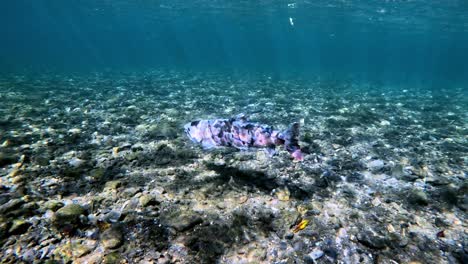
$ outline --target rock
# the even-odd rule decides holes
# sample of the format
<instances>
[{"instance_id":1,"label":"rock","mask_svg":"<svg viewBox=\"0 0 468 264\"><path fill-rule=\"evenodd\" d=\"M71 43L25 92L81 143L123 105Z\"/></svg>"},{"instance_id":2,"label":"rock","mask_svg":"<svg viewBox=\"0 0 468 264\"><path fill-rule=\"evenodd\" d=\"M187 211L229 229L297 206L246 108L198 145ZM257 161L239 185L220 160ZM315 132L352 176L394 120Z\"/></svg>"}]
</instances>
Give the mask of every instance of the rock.
<instances>
[{"instance_id":1,"label":"rock","mask_svg":"<svg viewBox=\"0 0 468 264\"><path fill-rule=\"evenodd\" d=\"M366 231L359 233L357 236L357 240L362 244L367 247L375 249L384 249L386 246L386 242L384 238L377 235L375 235L370 231Z\"/></svg>"},{"instance_id":2,"label":"rock","mask_svg":"<svg viewBox=\"0 0 468 264\"><path fill-rule=\"evenodd\" d=\"M122 258L119 253L115 252L114 252L107 254L104 258L102 264L117 264L121 263L121 260Z\"/></svg>"},{"instance_id":3,"label":"rock","mask_svg":"<svg viewBox=\"0 0 468 264\"><path fill-rule=\"evenodd\" d=\"M285 239L289 239L290 240L294 238L294 233L292 232L290 232L285 235Z\"/></svg>"},{"instance_id":4,"label":"rock","mask_svg":"<svg viewBox=\"0 0 468 264\"><path fill-rule=\"evenodd\" d=\"M45 202L43 206L46 209L54 211L54 212L63 207L65 205L61 202L56 200L50 200L46 202Z\"/></svg>"},{"instance_id":5,"label":"rock","mask_svg":"<svg viewBox=\"0 0 468 264\"><path fill-rule=\"evenodd\" d=\"M78 158L73 158L68 161L68 162L71 167L78 168L83 167L86 163L86 161Z\"/></svg>"},{"instance_id":6,"label":"rock","mask_svg":"<svg viewBox=\"0 0 468 264\"><path fill-rule=\"evenodd\" d=\"M203 223L203 219L197 214L196 213L191 211L186 211L188 212L180 212L169 215L166 215L164 221L165 222L170 226L176 229L177 231L182 232L191 229L197 225Z\"/></svg>"},{"instance_id":7,"label":"rock","mask_svg":"<svg viewBox=\"0 0 468 264\"><path fill-rule=\"evenodd\" d=\"M424 205L422 206L428 205L429 201L427 194L422 190L417 189L413 189L415 190L410 191L409 198L408 196L408 200L411 204L418 205Z\"/></svg>"},{"instance_id":8,"label":"rock","mask_svg":"<svg viewBox=\"0 0 468 264\"><path fill-rule=\"evenodd\" d=\"M395 164L391 169L391 175L396 178L400 178L405 175L404 169L402 164L398 163L399 164Z\"/></svg>"},{"instance_id":9,"label":"rock","mask_svg":"<svg viewBox=\"0 0 468 264\"><path fill-rule=\"evenodd\" d=\"M141 192L141 188L137 187L130 187L128 188L127 188L122 192L122 196L126 198L130 198L136 195L137 193Z\"/></svg>"},{"instance_id":10,"label":"rock","mask_svg":"<svg viewBox=\"0 0 468 264\"><path fill-rule=\"evenodd\" d=\"M20 219L16 219L18 220L14 220L8 232L13 235L17 235L25 233L31 225L31 223L24 221L26 220Z\"/></svg>"},{"instance_id":11,"label":"rock","mask_svg":"<svg viewBox=\"0 0 468 264\"><path fill-rule=\"evenodd\" d=\"M142 195L139 199L139 201L140 205L144 207L148 206L157 205L160 203L154 196L145 194L147 195Z\"/></svg>"},{"instance_id":12,"label":"rock","mask_svg":"<svg viewBox=\"0 0 468 264\"><path fill-rule=\"evenodd\" d=\"M0 206L0 214L3 215L5 215L4 214L19 208L19 207L25 203L26 202L22 199L14 199Z\"/></svg>"},{"instance_id":13,"label":"rock","mask_svg":"<svg viewBox=\"0 0 468 264\"><path fill-rule=\"evenodd\" d=\"M120 211L114 210L110 210L104 217L105 221L109 222L114 223L118 222L122 217L122 212Z\"/></svg>"},{"instance_id":14,"label":"rock","mask_svg":"<svg viewBox=\"0 0 468 264\"><path fill-rule=\"evenodd\" d=\"M60 225L71 224L75 224L79 223L80 218L80 214L81 215L85 213L85 209L81 206L77 204L69 204L64 207L60 208L55 214L53 221L56 224Z\"/></svg>"},{"instance_id":15,"label":"rock","mask_svg":"<svg viewBox=\"0 0 468 264\"><path fill-rule=\"evenodd\" d=\"M0 217L0 239L6 238L8 234L8 232L12 224L11 222L6 219L2 217Z\"/></svg>"},{"instance_id":16,"label":"rock","mask_svg":"<svg viewBox=\"0 0 468 264\"><path fill-rule=\"evenodd\" d=\"M105 187L103 188L111 190L115 190L121 186L122 186L122 182L119 180L111 180L113 181L109 181L105 183Z\"/></svg>"},{"instance_id":17,"label":"rock","mask_svg":"<svg viewBox=\"0 0 468 264\"><path fill-rule=\"evenodd\" d=\"M97 169L93 169L90 173L90 175L94 180L98 181L102 180L105 175L106 171L104 168L95 168Z\"/></svg>"},{"instance_id":18,"label":"rock","mask_svg":"<svg viewBox=\"0 0 468 264\"><path fill-rule=\"evenodd\" d=\"M288 188L286 186L285 188L277 191L276 194L277 198L281 201L289 201L290 197L290 192Z\"/></svg>"},{"instance_id":19,"label":"rock","mask_svg":"<svg viewBox=\"0 0 468 264\"><path fill-rule=\"evenodd\" d=\"M0 167L5 167L3 166L9 165L14 163L19 159L13 155L4 152L0 152Z\"/></svg>"},{"instance_id":20,"label":"rock","mask_svg":"<svg viewBox=\"0 0 468 264\"><path fill-rule=\"evenodd\" d=\"M321 250L319 249L317 249L315 250L308 254L308 255L312 260L316 260L320 258L324 255L324 252Z\"/></svg>"},{"instance_id":21,"label":"rock","mask_svg":"<svg viewBox=\"0 0 468 264\"><path fill-rule=\"evenodd\" d=\"M82 244L76 244L72 246L73 254L73 255L78 258L90 253L92 248L86 245Z\"/></svg>"},{"instance_id":22,"label":"rock","mask_svg":"<svg viewBox=\"0 0 468 264\"><path fill-rule=\"evenodd\" d=\"M112 249L117 248L121 246L123 242L123 235L119 228L114 227L104 231L101 235L101 242L103 246L107 249Z\"/></svg>"},{"instance_id":23,"label":"rock","mask_svg":"<svg viewBox=\"0 0 468 264\"><path fill-rule=\"evenodd\" d=\"M384 166L384 162L381 160L374 160L370 161L367 165L368 169L374 172L380 171Z\"/></svg>"},{"instance_id":24,"label":"rock","mask_svg":"<svg viewBox=\"0 0 468 264\"><path fill-rule=\"evenodd\" d=\"M45 155L39 155L34 158L34 160L38 165L43 166L48 166L50 162L50 157L49 157Z\"/></svg>"}]
</instances>

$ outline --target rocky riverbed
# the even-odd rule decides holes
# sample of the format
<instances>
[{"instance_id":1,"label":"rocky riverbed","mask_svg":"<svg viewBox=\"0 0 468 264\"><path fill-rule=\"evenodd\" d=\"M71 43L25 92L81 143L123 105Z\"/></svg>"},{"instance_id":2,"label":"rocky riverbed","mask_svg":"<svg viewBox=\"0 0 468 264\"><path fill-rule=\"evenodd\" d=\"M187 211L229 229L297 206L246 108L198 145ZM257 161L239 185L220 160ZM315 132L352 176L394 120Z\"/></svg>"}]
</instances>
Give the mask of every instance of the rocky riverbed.
<instances>
[{"instance_id":1,"label":"rocky riverbed","mask_svg":"<svg viewBox=\"0 0 468 264\"><path fill-rule=\"evenodd\" d=\"M80 75L5 76L0 78L0 258L3 263L341 263L464 263L468 261L466 212L468 208L468 96L466 87L428 89L388 87L363 83L301 80L276 80L270 77L240 78L218 74L154 71L145 73ZM285 150L270 158L263 150L241 151L223 148L207 152L188 141L182 130L183 123L202 118L230 117L245 112L252 119L282 129L295 120L301 123L300 143L306 156L304 162L293 162Z\"/></svg>"}]
</instances>

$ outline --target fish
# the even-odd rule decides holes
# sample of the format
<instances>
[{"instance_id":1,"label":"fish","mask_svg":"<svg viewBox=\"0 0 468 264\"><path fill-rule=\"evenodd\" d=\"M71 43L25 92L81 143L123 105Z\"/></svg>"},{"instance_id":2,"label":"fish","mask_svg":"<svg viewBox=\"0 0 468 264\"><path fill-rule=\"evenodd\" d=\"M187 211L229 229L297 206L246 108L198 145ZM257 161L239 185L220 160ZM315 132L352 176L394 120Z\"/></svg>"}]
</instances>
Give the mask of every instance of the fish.
<instances>
[{"instance_id":1,"label":"fish","mask_svg":"<svg viewBox=\"0 0 468 264\"><path fill-rule=\"evenodd\" d=\"M198 120L190 122L184 125L184 131L191 141L201 145L205 149L211 149L219 147L233 147L242 150L247 150L253 148L265 148L271 157L276 154L276 146L283 145L295 161L303 161L304 157L300 147L298 138L299 134L299 123L296 122L290 125L288 129L284 131L275 130L272 126L249 121L243 113L235 117L226 119Z\"/></svg>"}]
</instances>

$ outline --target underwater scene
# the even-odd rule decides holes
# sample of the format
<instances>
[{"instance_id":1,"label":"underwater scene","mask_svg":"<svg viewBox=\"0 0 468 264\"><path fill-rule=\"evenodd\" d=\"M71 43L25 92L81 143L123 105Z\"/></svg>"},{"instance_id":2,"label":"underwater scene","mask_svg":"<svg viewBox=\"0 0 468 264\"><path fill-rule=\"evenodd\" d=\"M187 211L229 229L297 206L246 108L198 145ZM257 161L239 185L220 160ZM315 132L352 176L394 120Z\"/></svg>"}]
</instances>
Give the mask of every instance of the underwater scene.
<instances>
[{"instance_id":1,"label":"underwater scene","mask_svg":"<svg viewBox=\"0 0 468 264\"><path fill-rule=\"evenodd\" d=\"M303 0L215 1L145 0L43 0L17 0L0 2L0 263L422 263L468 263L468 2L461 0L430 1L414 0Z\"/></svg>"}]
</instances>

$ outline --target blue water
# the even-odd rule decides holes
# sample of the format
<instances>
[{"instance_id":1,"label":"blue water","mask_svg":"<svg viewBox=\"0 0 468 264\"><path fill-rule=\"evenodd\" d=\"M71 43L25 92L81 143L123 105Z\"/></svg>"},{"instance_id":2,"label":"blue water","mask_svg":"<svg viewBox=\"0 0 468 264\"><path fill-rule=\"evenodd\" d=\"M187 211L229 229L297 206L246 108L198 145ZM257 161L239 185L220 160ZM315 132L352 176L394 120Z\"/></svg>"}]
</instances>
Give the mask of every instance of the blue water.
<instances>
[{"instance_id":1,"label":"blue water","mask_svg":"<svg viewBox=\"0 0 468 264\"><path fill-rule=\"evenodd\" d=\"M250 73L261 73L280 78L291 76L333 78L351 78L388 83L450 87L468 83L468 2L463 0L405 1L276 1L272 0L264 1L151 1L147 0L131 1L96 1L92 0L72 1L51 0L46 1L18 0L14 1L3 1L0 5L0 70L4 72L75 72L147 70L154 68L182 69L193 71L221 71L239 74Z\"/></svg>"}]
</instances>

